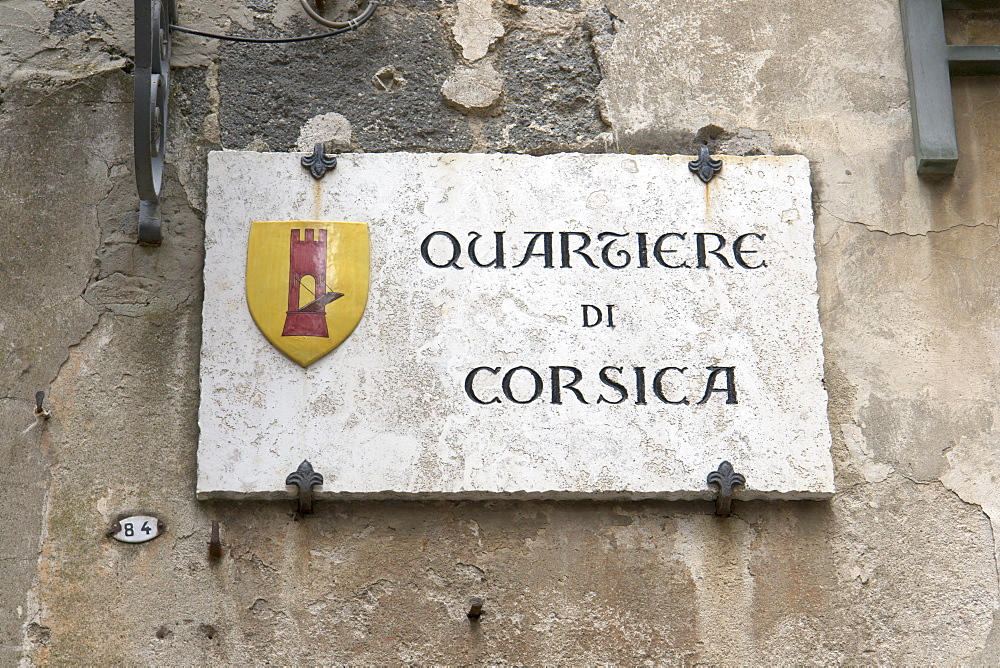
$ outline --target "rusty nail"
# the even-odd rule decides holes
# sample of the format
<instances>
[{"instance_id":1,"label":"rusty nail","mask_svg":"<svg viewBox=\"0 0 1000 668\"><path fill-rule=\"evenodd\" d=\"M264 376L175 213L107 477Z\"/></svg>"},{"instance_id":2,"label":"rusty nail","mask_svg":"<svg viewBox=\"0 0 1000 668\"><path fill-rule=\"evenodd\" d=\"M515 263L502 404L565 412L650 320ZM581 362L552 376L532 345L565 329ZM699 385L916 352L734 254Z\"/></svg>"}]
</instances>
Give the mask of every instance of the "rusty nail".
<instances>
[{"instance_id":1,"label":"rusty nail","mask_svg":"<svg viewBox=\"0 0 1000 668\"><path fill-rule=\"evenodd\" d=\"M467 616L472 620L478 620L482 614L482 609L485 603L485 598L476 596L469 599L469 609Z\"/></svg>"},{"instance_id":2,"label":"rusty nail","mask_svg":"<svg viewBox=\"0 0 1000 668\"><path fill-rule=\"evenodd\" d=\"M111 525L106 532L106 537L111 537L120 532L122 528L120 522L116 522Z\"/></svg>"},{"instance_id":3,"label":"rusty nail","mask_svg":"<svg viewBox=\"0 0 1000 668\"><path fill-rule=\"evenodd\" d=\"M219 523L217 520L213 520L211 524L211 531L208 554L210 559L220 559L222 556L222 549L219 528Z\"/></svg>"},{"instance_id":4,"label":"rusty nail","mask_svg":"<svg viewBox=\"0 0 1000 668\"><path fill-rule=\"evenodd\" d=\"M35 402L34 415L39 418L46 419L50 418L51 412L43 408L43 403L45 395L45 391L38 391L35 395Z\"/></svg>"}]
</instances>

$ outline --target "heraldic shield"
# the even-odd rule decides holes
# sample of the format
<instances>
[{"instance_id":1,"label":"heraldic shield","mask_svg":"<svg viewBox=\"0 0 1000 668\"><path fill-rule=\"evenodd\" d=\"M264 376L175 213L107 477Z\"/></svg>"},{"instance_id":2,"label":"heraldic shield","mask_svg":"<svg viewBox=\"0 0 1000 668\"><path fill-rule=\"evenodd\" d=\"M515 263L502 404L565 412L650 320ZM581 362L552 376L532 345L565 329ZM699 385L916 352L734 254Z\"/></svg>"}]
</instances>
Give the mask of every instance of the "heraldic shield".
<instances>
[{"instance_id":1,"label":"heraldic shield","mask_svg":"<svg viewBox=\"0 0 1000 668\"><path fill-rule=\"evenodd\" d=\"M358 325L366 307L369 285L369 235L366 223L297 221L287 222L255 222L251 225L247 257L246 292L249 310L258 328L276 348L303 367L310 365L340 345Z\"/></svg>"}]
</instances>

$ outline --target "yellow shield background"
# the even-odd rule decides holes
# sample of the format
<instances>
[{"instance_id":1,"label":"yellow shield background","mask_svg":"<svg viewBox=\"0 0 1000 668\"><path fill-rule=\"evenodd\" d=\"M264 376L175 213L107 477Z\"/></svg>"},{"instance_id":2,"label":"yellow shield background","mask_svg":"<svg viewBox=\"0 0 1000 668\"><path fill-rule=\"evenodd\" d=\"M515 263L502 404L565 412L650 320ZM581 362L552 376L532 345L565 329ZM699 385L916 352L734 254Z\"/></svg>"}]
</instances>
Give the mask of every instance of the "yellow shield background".
<instances>
[{"instance_id":1,"label":"yellow shield background","mask_svg":"<svg viewBox=\"0 0 1000 668\"><path fill-rule=\"evenodd\" d=\"M291 221L269 222L254 221L250 229L246 276L246 293L249 310L258 328L275 347L305 368L334 349L350 335L360 321L367 303L370 273L368 226L364 223L317 221Z\"/></svg>"}]
</instances>

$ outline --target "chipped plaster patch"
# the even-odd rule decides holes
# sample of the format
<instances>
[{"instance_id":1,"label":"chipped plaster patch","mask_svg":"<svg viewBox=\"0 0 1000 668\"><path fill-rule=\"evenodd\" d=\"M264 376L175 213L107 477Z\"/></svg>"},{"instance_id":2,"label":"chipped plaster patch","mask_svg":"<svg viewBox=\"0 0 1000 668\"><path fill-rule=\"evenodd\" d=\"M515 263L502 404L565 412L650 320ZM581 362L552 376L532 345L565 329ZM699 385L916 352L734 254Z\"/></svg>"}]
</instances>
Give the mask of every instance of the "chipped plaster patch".
<instances>
[{"instance_id":1,"label":"chipped plaster patch","mask_svg":"<svg viewBox=\"0 0 1000 668\"><path fill-rule=\"evenodd\" d=\"M485 56L493 43L504 35L503 25L492 16L491 0L460 0L458 4L458 16L453 29L454 38L462 48L462 55L468 61L473 62Z\"/></svg>"},{"instance_id":2,"label":"chipped plaster patch","mask_svg":"<svg viewBox=\"0 0 1000 668\"><path fill-rule=\"evenodd\" d=\"M448 103L464 111L480 111L489 109L499 101L502 91L502 78L490 62L483 61L472 67L459 66L451 74L442 86L442 94Z\"/></svg>"},{"instance_id":3,"label":"chipped plaster patch","mask_svg":"<svg viewBox=\"0 0 1000 668\"><path fill-rule=\"evenodd\" d=\"M328 150L349 150L352 142L352 128L349 120L341 114L332 112L315 116L309 120L302 126L296 144L296 150L301 151L311 152L315 144L321 142L326 143Z\"/></svg>"}]
</instances>

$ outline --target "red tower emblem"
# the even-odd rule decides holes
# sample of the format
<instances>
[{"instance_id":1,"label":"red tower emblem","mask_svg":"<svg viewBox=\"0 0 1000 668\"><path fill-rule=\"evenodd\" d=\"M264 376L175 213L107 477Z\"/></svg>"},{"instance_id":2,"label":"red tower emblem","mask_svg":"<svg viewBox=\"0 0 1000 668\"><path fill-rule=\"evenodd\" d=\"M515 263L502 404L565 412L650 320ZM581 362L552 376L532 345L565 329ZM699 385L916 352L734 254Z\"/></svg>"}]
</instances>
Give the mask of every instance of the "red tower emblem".
<instances>
[{"instance_id":1,"label":"red tower emblem","mask_svg":"<svg viewBox=\"0 0 1000 668\"><path fill-rule=\"evenodd\" d=\"M329 337L325 309L326 305L345 295L327 290L326 272L327 258L327 229L305 229L304 239L301 238L302 229L292 229L290 237L290 263L288 283L288 306L282 336L304 336ZM314 297L310 302L300 307L301 299L301 291L304 287ZM315 292L302 285L302 278L309 276L314 280Z\"/></svg>"}]
</instances>

